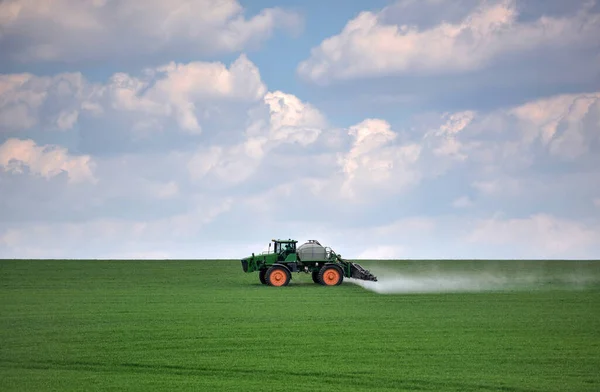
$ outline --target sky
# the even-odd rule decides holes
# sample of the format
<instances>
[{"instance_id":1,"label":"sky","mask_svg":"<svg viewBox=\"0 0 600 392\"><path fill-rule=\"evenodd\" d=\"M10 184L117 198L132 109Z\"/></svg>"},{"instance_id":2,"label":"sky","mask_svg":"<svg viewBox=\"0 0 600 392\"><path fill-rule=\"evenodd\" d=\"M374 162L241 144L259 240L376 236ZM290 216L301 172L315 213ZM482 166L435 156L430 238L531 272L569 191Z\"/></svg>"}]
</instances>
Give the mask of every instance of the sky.
<instances>
[{"instance_id":1,"label":"sky","mask_svg":"<svg viewBox=\"0 0 600 392\"><path fill-rule=\"evenodd\" d=\"M0 9L0 258L173 259L241 258L265 250L272 238L316 239L349 259L477 258L482 259L600 259L600 2L587 0L400 0L396 1L146 0L3 0Z\"/></svg>"}]
</instances>

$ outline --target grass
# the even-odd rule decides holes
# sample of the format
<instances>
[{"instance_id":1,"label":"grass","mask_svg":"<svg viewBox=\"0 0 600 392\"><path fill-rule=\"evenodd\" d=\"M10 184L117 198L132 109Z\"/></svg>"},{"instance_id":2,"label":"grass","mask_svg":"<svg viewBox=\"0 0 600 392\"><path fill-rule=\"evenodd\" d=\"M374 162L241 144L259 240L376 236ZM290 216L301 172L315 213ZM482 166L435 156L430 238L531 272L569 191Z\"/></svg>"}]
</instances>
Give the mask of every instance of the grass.
<instances>
[{"instance_id":1,"label":"grass","mask_svg":"<svg viewBox=\"0 0 600 392\"><path fill-rule=\"evenodd\" d=\"M542 290L471 293L380 295L348 283L333 288L314 285L309 275L295 275L289 288L268 288L259 284L257 274L244 274L238 261L0 261L0 391L134 390L335 391L599 391L600 384L600 262L433 262L360 262L377 273L377 268L400 271L457 270L491 268L519 273L526 270L543 271L550 277L576 271L591 279L591 284L579 289L566 289L556 280Z\"/></svg>"}]
</instances>

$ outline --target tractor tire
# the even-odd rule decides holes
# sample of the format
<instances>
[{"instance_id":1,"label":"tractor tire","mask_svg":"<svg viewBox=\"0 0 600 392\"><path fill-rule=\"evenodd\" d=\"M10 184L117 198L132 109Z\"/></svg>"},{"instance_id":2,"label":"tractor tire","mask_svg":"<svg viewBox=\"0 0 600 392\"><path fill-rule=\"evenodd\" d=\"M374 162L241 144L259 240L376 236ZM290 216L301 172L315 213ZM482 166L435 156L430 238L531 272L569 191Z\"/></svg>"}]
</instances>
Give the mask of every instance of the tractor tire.
<instances>
[{"instance_id":1,"label":"tractor tire","mask_svg":"<svg viewBox=\"0 0 600 392\"><path fill-rule=\"evenodd\" d=\"M322 283L319 279L319 271L314 271L311 273L313 282L317 284L322 284Z\"/></svg>"},{"instance_id":2,"label":"tractor tire","mask_svg":"<svg viewBox=\"0 0 600 392\"><path fill-rule=\"evenodd\" d=\"M320 283L326 286L335 286L340 285L343 281L343 272L340 267L333 265L326 265L321 268L318 276Z\"/></svg>"},{"instance_id":3,"label":"tractor tire","mask_svg":"<svg viewBox=\"0 0 600 392\"><path fill-rule=\"evenodd\" d=\"M289 272L285 268L278 266L273 266L268 269L265 276L267 285L279 287L288 285L290 281L291 277Z\"/></svg>"},{"instance_id":4,"label":"tractor tire","mask_svg":"<svg viewBox=\"0 0 600 392\"><path fill-rule=\"evenodd\" d=\"M265 285L267 284L266 277L265 278L267 270L265 269L263 269L259 271L259 279L261 283Z\"/></svg>"}]
</instances>

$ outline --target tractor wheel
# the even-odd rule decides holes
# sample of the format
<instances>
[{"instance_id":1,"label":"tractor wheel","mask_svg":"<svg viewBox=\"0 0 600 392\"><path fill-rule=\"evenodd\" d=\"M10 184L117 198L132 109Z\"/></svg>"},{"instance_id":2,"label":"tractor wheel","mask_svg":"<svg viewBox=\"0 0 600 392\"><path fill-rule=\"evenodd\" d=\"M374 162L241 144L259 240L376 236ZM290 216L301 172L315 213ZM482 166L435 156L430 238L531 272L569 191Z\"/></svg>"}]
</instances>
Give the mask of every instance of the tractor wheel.
<instances>
[{"instance_id":1,"label":"tractor wheel","mask_svg":"<svg viewBox=\"0 0 600 392\"><path fill-rule=\"evenodd\" d=\"M288 285L291 278L290 274L285 268L277 266L273 266L267 270L266 275L266 281L269 286L275 286L279 287Z\"/></svg>"},{"instance_id":2,"label":"tractor wheel","mask_svg":"<svg viewBox=\"0 0 600 392\"><path fill-rule=\"evenodd\" d=\"M320 270L319 275L319 280L323 285L327 286L331 286L340 285L343 281L343 274L341 268L334 266L325 266Z\"/></svg>"},{"instance_id":3,"label":"tractor wheel","mask_svg":"<svg viewBox=\"0 0 600 392\"><path fill-rule=\"evenodd\" d=\"M267 270L265 269L263 269L259 271L259 279L261 283L266 285L267 283L266 278L265 278Z\"/></svg>"},{"instance_id":4,"label":"tractor wheel","mask_svg":"<svg viewBox=\"0 0 600 392\"><path fill-rule=\"evenodd\" d=\"M319 279L319 271L314 271L311 273L313 282L317 284L322 284L320 280Z\"/></svg>"}]
</instances>

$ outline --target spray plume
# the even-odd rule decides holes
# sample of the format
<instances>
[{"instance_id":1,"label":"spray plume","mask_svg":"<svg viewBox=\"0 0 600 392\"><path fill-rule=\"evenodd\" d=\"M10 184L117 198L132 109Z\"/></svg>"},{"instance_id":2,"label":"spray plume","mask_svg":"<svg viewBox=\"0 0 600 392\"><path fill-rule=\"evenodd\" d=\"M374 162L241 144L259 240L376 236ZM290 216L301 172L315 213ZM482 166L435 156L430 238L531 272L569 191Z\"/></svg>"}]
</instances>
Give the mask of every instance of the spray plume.
<instances>
[{"instance_id":1,"label":"spray plume","mask_svg":"<svg viewBox=\"0 0 600 392\"><path fill-rule=\"evenodd\" d=\"M600 287L600 275L599 270L600 264L596 264L596 268L590 270L578 268L570 270L535 268L528 270L521 269L502 271L495 269L474 271L470 270L445 270L436 265L428 270L400 272L396 270L387 270L371 266L371 271L379 277L377 282L349 279L348 281L370 291L380 294L443 293L507 291L515 291L551 289L583 289L591 286Z\"/></svg>"}]
</instances>

